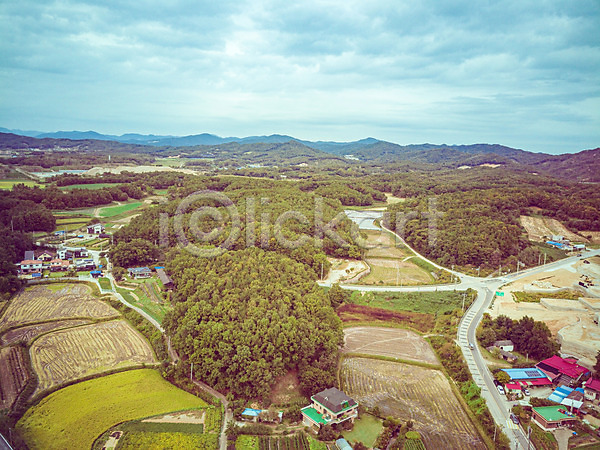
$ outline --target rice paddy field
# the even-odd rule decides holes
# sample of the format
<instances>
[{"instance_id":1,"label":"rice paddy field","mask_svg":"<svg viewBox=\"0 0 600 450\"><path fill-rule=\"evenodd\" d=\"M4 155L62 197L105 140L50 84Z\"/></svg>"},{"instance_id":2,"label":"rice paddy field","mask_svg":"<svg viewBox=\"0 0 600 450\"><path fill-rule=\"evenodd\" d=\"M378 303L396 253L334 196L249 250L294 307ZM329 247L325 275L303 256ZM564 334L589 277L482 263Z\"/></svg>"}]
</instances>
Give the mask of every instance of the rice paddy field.
<instances>
[{"instance_id":1,"label":"rice paddy field","mask_svg":"<svg viewBox=\"0 0 600 450\"><path fill-rule=\"evenodd\" d=\"M53 332L43 335L34 341L30 348L32 366L38 377L38 385L34 395L72 381L111 370L157 363L155 357L148 342L124 320L117 320L75 327Z\"/></svg>"},{"instance_id":2,"label":"rice paddy field","mask_svg":"<svg viewBox=\"0 0 600 450\"><path fill-rule=\"evenodd\" d=\"M120 205L101 208L99 214L100 217L112 217L128 212L135 210L143 204L142 202L134 202L132 203L128 203Z\"/></svg>"},{"instance_id":3,"label":"rice paddy field","mask_svg":"<svg viewBox=\"0 0 600 450\"><path fill-rule=\"evenodd\" d=\"M0 181L0 189L7 190L11 190L14 185L19 184L23 184L26 186L30 187L39 186L43 187L44 185L41 184L29 179L3 179L1 180Z\"/></svg>"},{"instance_id":4,"label":"rice paddy field","mask_svg":"<svg viewBox=\"0 0 600 450\"><path fill-rule=\"evenodd\" d=\"M123 183L91 183L89 184L78 184L66 186L61 186L60 189L64 191L67 191L77 189L81 189L96 190L108 187L112 187Z\"/></svg>"},{"instance_id":5,"label":"rice paddy field","mask_svg":"<svg viewBox=\"0 0 600 450\"><path fill-rule=\"evenodd\" d=\"M459 401L455 396L447 379L441 371L413 365L374 359L350 357L343 360L340 376L343 390L354 399L368 407L378 406L384 416L390 415L405 420L413 420L414 429L420 433L426 448L455 449L485 449L486 447Z\"/></svg>"},{"instance_id":6,"label":"rice paddy field","mask_svg":"<svg viewBox=\"0 0 600 450\"><path fill-rule=\"evenodd\" d=\"M138 369L101 377L72 385L56 391L28 410L17 424L17 428L30 449L76 449L91 448L96 438L106 430L119 423L174 411L207 407L206 403L193 395L177 388L163 379L158 371L150 369Z\"/></svg>"}]
</instances>

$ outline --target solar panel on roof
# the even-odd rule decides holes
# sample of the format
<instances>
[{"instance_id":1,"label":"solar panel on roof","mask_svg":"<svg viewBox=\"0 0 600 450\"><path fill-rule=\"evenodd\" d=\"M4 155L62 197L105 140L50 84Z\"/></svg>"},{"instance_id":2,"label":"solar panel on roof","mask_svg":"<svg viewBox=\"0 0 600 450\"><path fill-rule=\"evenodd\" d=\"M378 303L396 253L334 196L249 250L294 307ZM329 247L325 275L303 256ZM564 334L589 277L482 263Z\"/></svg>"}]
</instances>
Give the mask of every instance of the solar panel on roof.
<instances>
[{"instance_id":1,"label":"solar panel on roof","mask_svg":"<svg viewBox=\"0 0 600 450\"><path fill-rule=\"evenodd\" d=\"M540 377L540 375L538 371L536 370L526 370L525 373L528 377Z\"/></svg>"}]
</instances>

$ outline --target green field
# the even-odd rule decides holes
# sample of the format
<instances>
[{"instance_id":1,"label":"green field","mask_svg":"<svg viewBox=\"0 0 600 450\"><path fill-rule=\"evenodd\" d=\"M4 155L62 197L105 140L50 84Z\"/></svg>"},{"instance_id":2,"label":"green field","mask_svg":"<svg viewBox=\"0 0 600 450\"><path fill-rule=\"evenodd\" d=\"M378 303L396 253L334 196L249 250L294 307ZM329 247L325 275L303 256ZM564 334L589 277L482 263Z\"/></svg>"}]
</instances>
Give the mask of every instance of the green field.
<instances>
[{"instance_id":1,"label":"green field","mask_svg":"<svg viewBox=\"0 0 600 450\"><path fill-rule=\"evenodd\" d=\"M463 296L464 291L411 292L368 292L363 295L360 292L356 291L351 294L351 302L360 305L385 309L393 311L408 311L436 315L442 315L443 313L462 308ZM465 310L471 303L472 297L468 292L465 297Z\"/></svg>"},{"instance_id":2,"label":"green field","mask_svg":"<svg viewBox=\"0 0 600 450\"><path fill-rule=\"evenodd\" d=\"M119 440L118 449L197 449L214 450L218 449L219 436L216 434L194 434L175 432L127 432L123 438Z\"/></svg>"},{"instance_id":3,"label":"green field","mask_svg":"<svg viewBox=\"0 0 600 450\"><path fill-rule=\"evenodd\" d=\"M98 280L99 283L101 288L105 290L110 290L113 288L109 279L105 277L99 277Z\"/></svg>"},{"instance_id":4,"label":"green field","mask_svg":"<svg viewBox=\"0 0 600 450\"><path fill-rule=\"evenodd\" d=\"M355 421L354 428L350 431L345 431L341 433L347 441L351 442L356 441L360 441L368 447L373 447L378 435L380 434L383 428L381 420L369 414L363 414L360 419Z\"/></svg>"},{"instance_id":5,"label":"green field","mask_svg":"<svg viewBox=\"0 0 600 450\"><path fill-rule=\"evenodd\" d=\"M102 217L111 217L127 212L131 211L137 208L143 204L142 202L132 202L134 203L129 203L121 205L109 207L102 208L99 215Z\"/></svg>"},{"instance_id":6,"label":"green field","mask_svg":"<svg viewBox=\"0 0 600 450\"><path fill-rule=\"evenodd\" d=\"M133 291L122 288L117 288L117 292L121 294L127 302L142 309L160 323L161 323L167 311L171 309L167 303L158 303L149 297L145 290L141 286ZM147 289L160 299L162 299L161 295L150 283L146 283Z\"/></svg>"},{"instance_id":7,"label":"green field","mask_svg":"<svg viewBox=\"0 0 600 450\"><path fill-rule=\"evenodd\" d=\"M163 379L157 371L150 369L138 369L106 376L72 385L51 394L35 406L29 409L16 425L29 448L40 449L90 448L97 437L109 428L118 423L173 411L205 407L208 405L200 399L175 387Z\"/></svg>"},{"instance_id":8,"label":"green field","mask_svg":"<svg viewBox=\"0 0 600 450\"><path fill-rule=\"evenodd\" d=\"M123 183L93 183L89 184L78 184L60 187L61 190L65 190L82 189L96 190L108 187L112 187Z\"/></svg>"},{"instance_id":9,"label":"green field","mask_svg":"<svg viewBox=\"0 0 600 450\"><path fill-rule=\"evenodd\" d=\"M14 185L19 184L24 184L24 185L29 187L38 186L45 186L41 184L29 179L3 179L1 180L0 181L0 189L11 190Z\"/></svg>"},{"instance_id":10,"label":"green field","mask_svg":"<svg viewBox=\"0 0 600 450\"><path fill-rule=\"evenodd\" d=\"M170 167L181 167L185 164L185 160L178 158L156 158L154 163L153 164L153 165Z\"/></svg>"}]
</instances>

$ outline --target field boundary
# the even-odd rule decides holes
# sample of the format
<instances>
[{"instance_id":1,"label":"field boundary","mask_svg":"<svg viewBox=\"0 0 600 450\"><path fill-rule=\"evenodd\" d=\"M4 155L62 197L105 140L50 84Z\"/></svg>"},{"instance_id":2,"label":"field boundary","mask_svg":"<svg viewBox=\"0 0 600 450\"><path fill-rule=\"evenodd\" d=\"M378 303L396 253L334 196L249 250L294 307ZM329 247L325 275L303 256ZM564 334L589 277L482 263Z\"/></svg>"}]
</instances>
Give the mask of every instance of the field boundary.
<instances>
[{"instance_id":1,"label":"field boundary","mask_svg":"<svg viewBox=\"0 0 600 450\"><path fill-rule=\"evenodd\" d=\"M380 360L385 361L404 364L418 366L427 369L435 370L439 370L443 367L440 363L439 365L427 363L420 361L410 360L380 355L368 354L352 352L344 352L341 359L350 358L360 358ZM439 361L439 358L436 353L436 357Z\"/></svg>"},{"instance_id":2,"label":"field boundary","mask_svg":"<svg viewBox=\"0 0 600 450\"><path fill-rule=\"evenodd\" d=\"M411 331L421 336L425 336L429 334L408 326L393 322L383 321L354 321L352 322L343 322L343 328L350 328L360 326L370 327L393 328L403 329Z\"/></svg>"}]
</instances>

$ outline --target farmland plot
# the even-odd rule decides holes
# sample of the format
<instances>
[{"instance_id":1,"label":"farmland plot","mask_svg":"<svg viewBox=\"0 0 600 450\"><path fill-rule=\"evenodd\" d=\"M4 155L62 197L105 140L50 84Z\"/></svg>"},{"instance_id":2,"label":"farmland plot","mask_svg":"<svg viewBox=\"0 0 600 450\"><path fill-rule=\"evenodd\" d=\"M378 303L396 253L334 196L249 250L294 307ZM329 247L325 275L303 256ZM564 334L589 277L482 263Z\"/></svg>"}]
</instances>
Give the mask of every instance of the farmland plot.
<instances>
[{"instance_id":1,"label":"farmland plot","mask_svg":"<svg viewBox=\"0 0 600 450\"><path fill-rule=\"evenodd\" d=\"M99 318L116 317L120 314L113 308L90 295L88 286L79 284L57 284L53 285L41 285L28 288L14 297L0 320L0 330L21 325L38 322L74 318Z\"/></svg>"},{"instance_id":2,"label":"farmland plot","mask_svg":"<svg viewBox=\"0 0 600 450\"><path fill-rule=\"evenodd\" d=\"M485 445L478 435L476 430L454 395L448 382L441 371L404 364L363 358L346 358L342 364L341 379L344 391L361 403L368 407L378 406L383 414L414 421L416 431L420 432L426 448L472 449L477 448L486 449Z\"/></svg>"},{"instance_id":3,"label":"farmland plot","mask_svg":"<svg viewBox=\"0 0 600 450\"><path fill-rule=\"evenodd\" d=\"M21 327L11 330L2 335L0 341L1 345L10 345L22 342L29 343L36 337L41 334L50 331L63 328L67 328L90 323L88 320L64 320L60 321L50 322L40 324Z\"/></svg>"},{"instance_id":4,"label":"farmland plot","mask_svg":"<svg viewBox=\"0 0 600 450\"><path fill-rule=\"evenodd\" d=\"M28 378L28 372L25 366L25 363L21 349L17 347L6 347L0 349L0 380L0 410L6 409L10 408L25 385Z\"/></svg>"},{"instance_id":5,"label":"farmland plot","mask_svg":"<svg viewBox=\"0 0 600 450\"><path fill-rule=\"evenodd\" d=\"M347 352L360 353L391 357L419 361L431 364L439 364L436 356L427 341L417 334L409 330L394 328L366 327L353 327L344 329L345 343L343 351Z\"/></svg>"},{"instance_id":6,"label":"farmland plot","mask_svg":"<svg viewBox=\"0 0 600 450\"><path fill-rule=\"evenodd\" d=\"M66 382L113 369L139 366L143 364L151 364L156 362L153 352L147 341L126 322L122 320L118 320L82 326L54 332L42 336L31 344L30 352L32 365L39 379L38 385L35 394Z\"/></svg>"}]
</instances>

